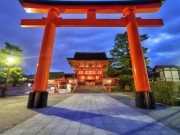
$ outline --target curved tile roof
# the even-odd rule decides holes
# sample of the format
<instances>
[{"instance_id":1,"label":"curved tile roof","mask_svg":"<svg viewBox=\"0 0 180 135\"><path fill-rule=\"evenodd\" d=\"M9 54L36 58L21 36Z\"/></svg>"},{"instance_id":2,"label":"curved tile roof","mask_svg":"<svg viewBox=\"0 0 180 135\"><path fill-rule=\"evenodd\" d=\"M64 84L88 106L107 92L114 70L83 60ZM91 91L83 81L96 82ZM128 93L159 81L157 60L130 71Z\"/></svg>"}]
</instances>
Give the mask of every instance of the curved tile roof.
<instances>
[{"instance_id":1,"label":"curved tile roof","mask_svg":"<svg viewBox=\"0 0 180 135\"><path fill-rule=\"evenodd\" d=\"M166 0L19 0L21 4L22 3L23 5L23 2L41 3L46 4L139 4L144 3L142 4L147 3L158 2L162 2Z\"/></svg>"}]
</instances>

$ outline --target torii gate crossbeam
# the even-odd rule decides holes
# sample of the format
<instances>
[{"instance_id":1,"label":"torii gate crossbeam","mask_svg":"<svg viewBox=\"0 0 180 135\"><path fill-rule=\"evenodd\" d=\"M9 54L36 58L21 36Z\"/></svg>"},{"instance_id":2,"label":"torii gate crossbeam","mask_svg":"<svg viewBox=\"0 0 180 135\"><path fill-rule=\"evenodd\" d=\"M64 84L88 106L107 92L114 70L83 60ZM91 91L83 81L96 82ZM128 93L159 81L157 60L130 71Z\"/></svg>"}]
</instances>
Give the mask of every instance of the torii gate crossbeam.
<instances>
[{"instance_id":1,"label":"torii gate crossbeam","mask_svg":"<svg viewBox=\"0 0 180 135\"><path fill-rule=\"evenodd\" d=\"M33 88L33 92L29 94L28 108L39 108L47 106L47 99L48 95L47 88L47 83L50 67L55 34L56 27L127 27L128 39L129 43L132 66L135 85L136 94L135 98L136 102L136 106L142 108L151 109L155 108L155 102L153 94L151 91L145 63L141 45L140 36L139 37L138 27L159 27L163 25L162 19L146 19L136 18L136 13L142 13L157 12L160 8L162 4L162 0L133 0L127 1L125 0L100 2L90 1L64 1L56 0L52 1L48 0L20 0L24 8L27 12L34 13L44 13L48 14L47 18L37 19L22 19L21 24L22 27L45 27L38 64ZM64 19L58 16L61 14L70 14L68 13L78 14L87 13L87 19ZM112 14L123 13L124 18L114 19L96 19L96 13L101 14Z\"/></svg>"},{"instance_id":2,"label":"torii gate crossbeam","mask_svg":"<svg viewBox=\"0 0 180 135\"><path fill-rule=\"evenodd\" d=\"M124 18L116 19L67 19L57 18L55 23L56 27L126 27L128 23L127 19L123 17ZM140 17L135 19L138 25L138 27L159 27L163 26L163 22L162 19L141 19ZM45 27L45 26L47 19L48 18L44 18L40 19L22 19L21 23L21 27Z\"/></svg>"}]
</instances>

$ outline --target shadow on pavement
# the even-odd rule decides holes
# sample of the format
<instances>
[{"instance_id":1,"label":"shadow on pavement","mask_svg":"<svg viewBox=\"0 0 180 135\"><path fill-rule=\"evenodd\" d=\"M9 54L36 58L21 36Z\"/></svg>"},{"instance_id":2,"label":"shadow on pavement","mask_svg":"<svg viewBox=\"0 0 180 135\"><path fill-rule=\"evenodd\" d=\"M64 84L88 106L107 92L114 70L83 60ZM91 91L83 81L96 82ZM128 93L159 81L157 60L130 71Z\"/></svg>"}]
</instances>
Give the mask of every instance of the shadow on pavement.
<instances>
[{"instance_id":1,"label":"shadow on pavement","mask_svg":"<svg viewBox=\"0 0 180 135\"><path fill-rule=\"evenodd\" d=\"M40 111L42 114L50 116L55 116L69 120L77 122L90 126L101 129L118 134L127 135L134 135L135 133L139 133L147 129L148 130L153 130L154 128L159 129L163 128L163 125L158 123L152 119L149 118L149 116L146 120L146 116L129 116L125 114L117 115L108 115L95 113L82 111L72 110L64 108L54 107L48 107L50 108L46 111ZM38 111L38 109L34 110L37 111Z\"/></svg>"}]
</instances>

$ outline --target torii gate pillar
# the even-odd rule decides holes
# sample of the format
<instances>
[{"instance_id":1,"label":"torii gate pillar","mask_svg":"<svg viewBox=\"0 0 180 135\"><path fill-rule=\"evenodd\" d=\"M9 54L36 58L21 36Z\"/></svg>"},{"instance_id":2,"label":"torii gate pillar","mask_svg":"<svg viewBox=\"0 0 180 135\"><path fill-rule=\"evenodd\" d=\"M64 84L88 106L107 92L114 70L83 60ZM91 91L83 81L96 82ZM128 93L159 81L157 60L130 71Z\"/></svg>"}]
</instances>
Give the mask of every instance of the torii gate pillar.
<instances>
[{"instance_id":1,"label":"torii gate pillar","mask_svg":"<svg viewBox=\"0 0 180 135\"><path fill-rule=\"evenodd\" d=\"M27 108L39 108L46 107L47 105L48 92L47 91L47 84L51 62L52 55L53 49L54 40L56 28L55 22L59 14L59 10L53 8L49 10L46 23L45 25L45 29L41 47L38 64L36 72L35 81L33 88L33 93L32 91L29 95L29 98Z\"/></svg>"},{"instance_id":2,"label":"torii gate pillar","mask_svg":"<svg viewBox=\"0 0 180 135\"><path fill-rule=\"evenodd\" d=\"M138 25L136 20L135 11L136 9L131 7L124 9L123 15L126 17L127 21L127 31L129 44L130 48L130 52L132 67L135 85L136 94L135 97L135 102L137 107L143 108L147 108L151 109L155 108L155 103L154 96L150 89L150 85L149 83L147 71L142 49L141 44L141 42L138 30Z\"/></svg>"}]
</instances>

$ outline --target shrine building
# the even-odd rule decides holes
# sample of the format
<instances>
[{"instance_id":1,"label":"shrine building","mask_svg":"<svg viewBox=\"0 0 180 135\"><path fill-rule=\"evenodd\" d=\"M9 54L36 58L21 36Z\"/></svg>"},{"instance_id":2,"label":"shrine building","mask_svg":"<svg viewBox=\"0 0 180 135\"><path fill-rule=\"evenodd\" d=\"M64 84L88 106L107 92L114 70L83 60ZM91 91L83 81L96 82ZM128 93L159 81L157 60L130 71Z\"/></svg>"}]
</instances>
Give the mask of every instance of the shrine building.
<instances>
[{"instance_id":1,"label":"shrine building","mask_svg":"<svg viewBox=\"0 0 180 135\"><path fill-rule=\"evenodd\" d=\"M167 81L180 82L180 67L175 65L156 65L153 70L153 73L155 81Z\"/></svg>"},{"instance_id":2,"label":"shrine building","mask_svg":"<svg viewBox=\"0 0 180 135\"><path fill-rule=\"evenodd\" d=\"M77 80L79 85L101 85L103 81L104 77L103 72L107 71L106 70L106 67L110 65L112 63L112 59L107 57L105 52L76 52L74 56L74 58L67 58L68 61L72 68L73 66L74 70L74 71L76 75Z\"/></svg>"}]
</instances>

